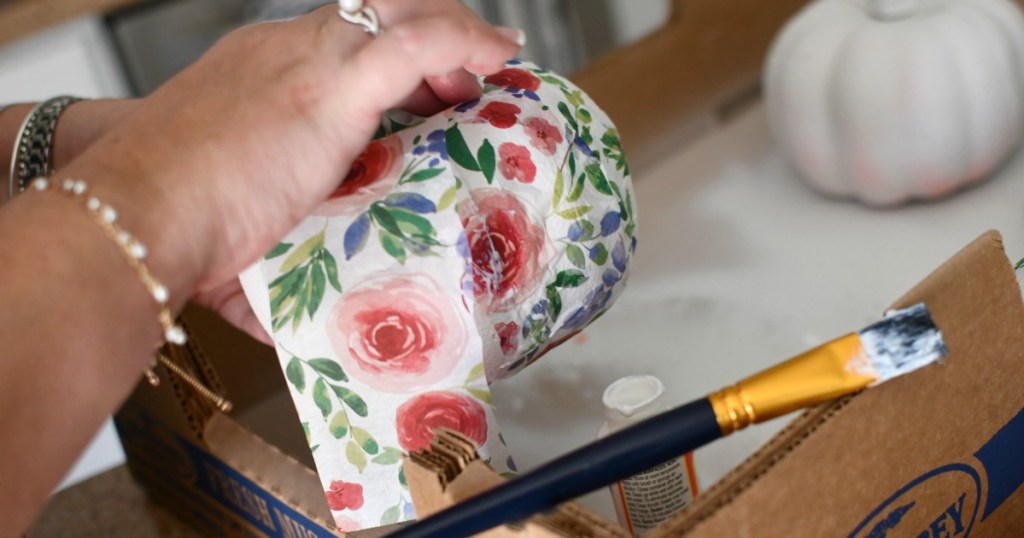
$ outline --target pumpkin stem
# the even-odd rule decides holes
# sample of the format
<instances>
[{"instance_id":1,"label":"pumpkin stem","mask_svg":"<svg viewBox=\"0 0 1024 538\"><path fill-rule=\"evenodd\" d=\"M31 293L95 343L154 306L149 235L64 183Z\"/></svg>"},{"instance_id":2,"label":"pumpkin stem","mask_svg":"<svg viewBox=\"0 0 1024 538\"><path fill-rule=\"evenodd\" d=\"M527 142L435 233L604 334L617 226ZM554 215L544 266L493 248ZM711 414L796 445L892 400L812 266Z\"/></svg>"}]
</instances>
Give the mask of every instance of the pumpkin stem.
<instances>
[{"instance_id":1,"label":"pumpkin stem","mask_svg":"<svg viewBox=\"0 0 1024 538\"><path fill-rule=\"evenodd\" d=\"M918 0L867 0L866 5L866 9L869 15L874 19L879 21L888 22L895 21L907 18L913 15L917 12L918 5Z\"/></svg>"}]
</instances>

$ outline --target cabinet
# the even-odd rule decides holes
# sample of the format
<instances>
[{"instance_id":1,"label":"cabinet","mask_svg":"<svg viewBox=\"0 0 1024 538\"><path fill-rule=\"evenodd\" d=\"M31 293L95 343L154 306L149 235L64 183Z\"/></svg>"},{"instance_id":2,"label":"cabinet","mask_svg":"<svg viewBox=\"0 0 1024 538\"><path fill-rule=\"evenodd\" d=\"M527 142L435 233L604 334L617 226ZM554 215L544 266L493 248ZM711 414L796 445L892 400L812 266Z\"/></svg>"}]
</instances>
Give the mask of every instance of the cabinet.
<instances>
[{"instance_id":1,"label":"cabinet","mask_svg":"<svg viewBox=\"0 0 1024 538\"><path fill-rule=\"evenodd\" d=\"M67 93L89 98L126 96L129 92L115 49L112 45L102 20L97 16L88 16L51 28L27 38L4 45L0 50L0 102L30 101Z\"/></svg>"}]
</instances>

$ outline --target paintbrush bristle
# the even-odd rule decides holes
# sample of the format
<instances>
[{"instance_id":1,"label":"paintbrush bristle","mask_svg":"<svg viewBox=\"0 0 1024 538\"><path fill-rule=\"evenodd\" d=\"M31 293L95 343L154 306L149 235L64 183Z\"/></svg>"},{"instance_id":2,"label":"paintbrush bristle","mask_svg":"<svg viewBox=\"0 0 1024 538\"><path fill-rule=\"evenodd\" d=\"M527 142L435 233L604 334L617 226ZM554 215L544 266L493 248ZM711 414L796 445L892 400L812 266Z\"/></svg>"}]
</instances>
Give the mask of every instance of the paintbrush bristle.
<instances>
[{"instance_id":1,"label":"paintbrush bristle","mask_svg":"<svg viewBox=\"0 0 1024 538\"><path fill-rule=\"evenodd\" d=\"M905 374L932 363L945 356L948 352L942 334L922 302L905 309L889 311L884 319L865 328L858 333L872 370L870 374L876 377L875 385Z\"/></svg>"}]
</instances>

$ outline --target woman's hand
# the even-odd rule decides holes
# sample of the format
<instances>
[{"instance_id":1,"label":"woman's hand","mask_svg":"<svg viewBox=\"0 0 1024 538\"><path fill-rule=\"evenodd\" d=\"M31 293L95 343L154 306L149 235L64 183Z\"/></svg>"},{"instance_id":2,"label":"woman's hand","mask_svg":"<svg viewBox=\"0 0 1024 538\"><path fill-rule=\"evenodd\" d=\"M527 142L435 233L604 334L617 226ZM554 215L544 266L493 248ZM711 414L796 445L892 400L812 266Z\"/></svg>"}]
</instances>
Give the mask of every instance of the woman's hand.
<instances>
[{"instance_id":1,"label":"woman's hand","mask_svg":"<svg viewBox=\"0 0 1024 538\"><path fill-rule=\"evenodd\" d=\"M377 0L370 3L379 13L384 33L374 38L338 17L336 6L328 6L295 20L244 27L221 40L206 55L146 99L67 172L88 179L95 190L121 210L126 227L151 244L151 265L181 302L190 294L253 334L261 334L239 291L235 275L274 245L332 191L369 140L386 110L401 106L421 114L431 114L451 104L479 96L480 89L472 74L494 73L519 50L520 32L489 26L455 0Z\"/></svg>"}]
</instances>

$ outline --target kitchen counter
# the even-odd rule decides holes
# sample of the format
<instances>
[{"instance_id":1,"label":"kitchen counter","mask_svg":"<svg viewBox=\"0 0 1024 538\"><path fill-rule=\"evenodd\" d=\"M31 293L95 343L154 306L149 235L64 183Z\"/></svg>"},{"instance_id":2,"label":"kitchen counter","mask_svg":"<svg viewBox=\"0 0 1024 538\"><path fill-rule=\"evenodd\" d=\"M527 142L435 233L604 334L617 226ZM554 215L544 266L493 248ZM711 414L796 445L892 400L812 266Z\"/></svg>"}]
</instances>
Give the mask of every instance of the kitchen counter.
<instances>
[{"instance_id":1,"label":"kitchen counter","mask_svg":"<svg viewBox=\"0 0 1024 538\"><path fill-rule=\"evenodd\" d=\"M499 383L492 389L504 435L521 469L528 469L594 439L603 418L600 398L605 386L623 375L653 373L665 382L667 404L684 403L834 337L858 329L877 319L890 303L987 228L1001 229L1010 258L1024 257L1024 157L1016 154L993 179L944 200L879 211L853 203L822 198L799 181L772 141L761 106L755 105L731 121L642 172L636 180L640 225L640 244L629 287L614 308L584 333L513 378ZM714 483L789 421L784 417L711 444L695 454L698 473L704 488ZM116 513L121 508L93 493L92 518L78 518L76 535L89 536L106 529L87 527L97 511ZM607 492L590 494L583 502L614 518ZM73 516L54 505L39 529L54 518ZM95 480L71 489L88 492ZM122 472L122 488L131 488Z\"/></svg>"}]
</instances>

